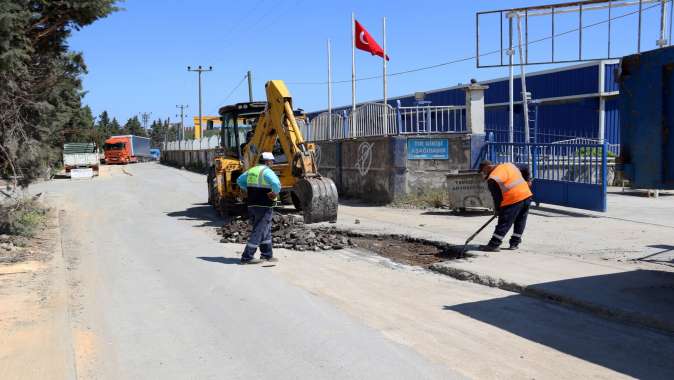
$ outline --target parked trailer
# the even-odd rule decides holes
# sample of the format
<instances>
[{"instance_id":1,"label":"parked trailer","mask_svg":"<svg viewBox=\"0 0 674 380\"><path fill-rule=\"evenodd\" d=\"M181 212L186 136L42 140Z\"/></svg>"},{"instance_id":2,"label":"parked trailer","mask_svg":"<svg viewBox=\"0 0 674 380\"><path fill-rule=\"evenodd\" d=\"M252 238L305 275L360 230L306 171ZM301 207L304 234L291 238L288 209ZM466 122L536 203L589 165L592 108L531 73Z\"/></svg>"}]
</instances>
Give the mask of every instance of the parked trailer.
<instances>
[{"instance_id":1,"label":"parked trailer","mask_svg":"<svg viewBox=\"0 0 674 380\"><path fill-rule=\"evenodd\" d=\"M71 178L90 177L97 174L100 160L98 150L95 143L66 143L63 147L63 162L66 173L70 174Z\"/></svg>"},{"instance_id":2,"label":"parked trailer","mask_svg":"<svg viewBox=\"0 0 674 380\"><path fill-rule=\"evenodd\" d=\"M140 162L153 159L150 150L150 138L132 135L120 135L118 136L112 136L105 141L104 150L106 164L124 164Z\"/></svg>"}]
</instances>

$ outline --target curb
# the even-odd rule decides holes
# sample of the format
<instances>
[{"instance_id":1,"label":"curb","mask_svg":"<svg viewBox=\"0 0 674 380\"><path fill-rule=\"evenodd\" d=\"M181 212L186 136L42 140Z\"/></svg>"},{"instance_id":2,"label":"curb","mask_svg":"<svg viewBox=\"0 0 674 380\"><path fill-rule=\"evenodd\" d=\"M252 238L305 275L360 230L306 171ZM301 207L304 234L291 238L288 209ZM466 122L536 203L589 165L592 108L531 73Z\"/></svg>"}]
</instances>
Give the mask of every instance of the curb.
<instances>
[{"instance_id":1,"label":"curb","mask_svg":"<svg viewBox=\"0 0 674 380\"><path fill-rule=\"evenodd\" d=\"M575 308L582 311L611 320L635 325L642 327L658 330L670 334L674 334L674 321L665 321L657 318L653 318L648 315L607 307L545 290L532 285L528 286L506 281L502 279L465 270L454 268L448 265L449 262L434 263L429 268L431 271L452 277L458 280L471 282L512 292L550 302L550 301Z\"/></svg>"}]
</instances>

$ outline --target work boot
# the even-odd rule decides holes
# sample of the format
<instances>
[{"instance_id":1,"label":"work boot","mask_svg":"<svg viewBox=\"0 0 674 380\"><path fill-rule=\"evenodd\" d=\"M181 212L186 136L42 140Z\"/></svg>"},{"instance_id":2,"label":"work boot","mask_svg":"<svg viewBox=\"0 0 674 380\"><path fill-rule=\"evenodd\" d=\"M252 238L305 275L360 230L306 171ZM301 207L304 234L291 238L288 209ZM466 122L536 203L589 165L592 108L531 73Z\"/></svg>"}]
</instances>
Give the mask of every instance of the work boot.
<instances>
[{"instance_id":1,"label":"work boot","mask_svg":"<svg viewBox=\"0 0 674 380\"><path fill-rule=\"evenodd\" d=\"M274 257L270 257L262 256L261 259L262 260L266 262L278 262L278 259Z\"/></svg>"},{"instance_id":2,"label":"work boot","mask_svg":"<svg viewBox=\"0 0 674 380\"><path fill-rule=\"evenodd\" d=\"M479 248L480 251L487 252L500 252L500 248L496 246L486 245L481 245Z\"/></svg>"},{"instance_id":3,"label":"work boot","mask_svg":"<svg viewBox=\"0 0 674 380\"><path fill-rule=\"evenodd\" d=\"M254 264L258 264L262 263L262 260L254 258L247 260L241 259L240 263L241 265Z\"/></svg>"}]
</instances>

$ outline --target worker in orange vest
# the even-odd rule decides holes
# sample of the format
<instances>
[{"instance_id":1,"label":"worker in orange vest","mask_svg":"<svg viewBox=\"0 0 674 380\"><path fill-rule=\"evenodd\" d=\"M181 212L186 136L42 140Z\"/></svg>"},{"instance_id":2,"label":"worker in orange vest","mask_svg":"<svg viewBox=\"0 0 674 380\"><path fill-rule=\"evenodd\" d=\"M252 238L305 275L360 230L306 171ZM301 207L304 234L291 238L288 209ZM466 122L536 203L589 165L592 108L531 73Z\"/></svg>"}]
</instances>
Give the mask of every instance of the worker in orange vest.
<instances>
[{"instance_id":1,"label":"worker in orange vest","mask_svg":"<svg viewBox=\"0 0 674 380\"><path fill-rule=\"evenodd\" d=\"M528 167L525 166L521 168L512 163L494 164L490 161L486 160L479 164L479 169L487 183L494 202L494 209L498 217L498 222L492 237L487 245L480 246L481 251L492 252L499 252L501 244L509 230L514 224L514 229L509 242L510 250L516 250L521 242L533 194L530 189L531 183Z\"/></svg>"}]
</instances>

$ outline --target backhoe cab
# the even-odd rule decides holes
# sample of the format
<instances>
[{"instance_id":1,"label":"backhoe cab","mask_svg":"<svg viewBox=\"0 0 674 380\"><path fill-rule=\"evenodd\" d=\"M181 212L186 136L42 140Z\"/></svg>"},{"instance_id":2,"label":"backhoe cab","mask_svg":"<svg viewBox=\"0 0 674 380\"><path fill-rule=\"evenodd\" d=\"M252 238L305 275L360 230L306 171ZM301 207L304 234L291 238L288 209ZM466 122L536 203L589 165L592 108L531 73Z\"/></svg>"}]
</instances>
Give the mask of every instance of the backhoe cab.
<instances>
[{"instance_id":1,"label":"backhoe cab","mask_svg":"<svg viewBox=\"0 0 674 380\"><path fill-rule=\"evenodd\" d=\"M265 86L268 102L247 102L221 107L219 111L222 123L220 134L220 147L207 174L209 202L223 214L240 213L245 203L245 195L236 184L236 180L241 173L258 163L260 155L265 151L272 151L276 159L273 169L279 177L282 186L281 199L286 204L292 203L298 210L302 210L305 223L311 223L336 220L337 214L338 196L334 181L319 175L314 155L314 145L305 143L299 127L307 119L301 110L293 110L290 94L282 81L269 81Z\"/></svg>"}]
</instances>

